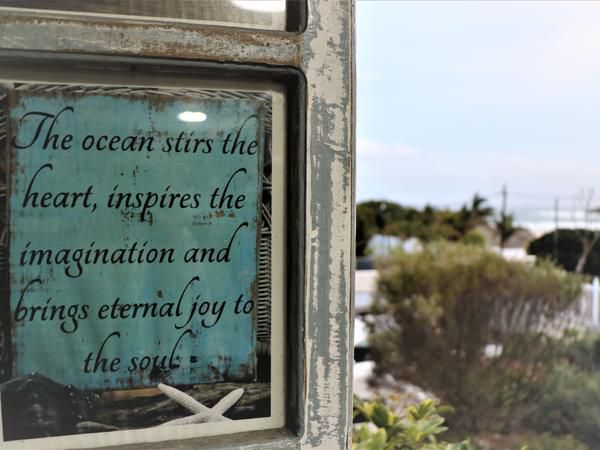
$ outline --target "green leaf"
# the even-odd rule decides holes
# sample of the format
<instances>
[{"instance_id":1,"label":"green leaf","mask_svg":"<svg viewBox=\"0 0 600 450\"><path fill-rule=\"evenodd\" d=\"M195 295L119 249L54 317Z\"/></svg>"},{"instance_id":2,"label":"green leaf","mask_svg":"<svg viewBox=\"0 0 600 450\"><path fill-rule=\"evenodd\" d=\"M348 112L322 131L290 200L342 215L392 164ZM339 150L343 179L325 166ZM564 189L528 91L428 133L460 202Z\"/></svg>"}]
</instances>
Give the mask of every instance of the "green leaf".
<instances>
[{"instance_id":1,"label":"green leaf","mask_svg":"<svg viewBox=\"0 0 600 450\"><path fill-rule=\"evenodd\" d=\"M371 432L368 426L369 425L364 424L354 431L354 439L359 442L363 442L369 440L371 436Z\"/></svg>"},{"instance_id":2,"label":"green leaf","mask_svg":"<svg viewBox=\"0 0 600 450\"><path fill-rule=\"evenodd\" d=\"M393 425L393 415L389 409L384 405L379 403L374 405L372 414L371 419L376 426L381 427L387 427Z\"/></svg>"},{"instance_id":3,"label":"green leaf","mask_svg":"<svg viewBox=\"0 0 600 450\"><path fill-rule=\"evenodd\" d=\"M372 435L368 446L368 450L386 450L387 434L384 428L380 428L377 432Z\"/></svg>"},{"instance_id":4,"label":"green leaf","mask_svg":"<svg viewBox=\"0 0 600 450\"><path fill-rule=\"evenodd\" d=\"M421 420L416 423L416 427L419 431L425 435L431 435L438 434L446 430L447 428L440 426L444 423L444 419L440 417L436 417L424 420Z\"/></svg>"},{"instance_id":5,"label":"green leaf","mask_svg":"<svg viewBox=\"0 0 600 450\"><path fill-rule=\"evenodd\" d=\"M436 412L437 414L442 415L451 414L455 412L455 408L454 408L450 405L439 405L438 407L437 405Z\"/></svg>"}]
</instances>

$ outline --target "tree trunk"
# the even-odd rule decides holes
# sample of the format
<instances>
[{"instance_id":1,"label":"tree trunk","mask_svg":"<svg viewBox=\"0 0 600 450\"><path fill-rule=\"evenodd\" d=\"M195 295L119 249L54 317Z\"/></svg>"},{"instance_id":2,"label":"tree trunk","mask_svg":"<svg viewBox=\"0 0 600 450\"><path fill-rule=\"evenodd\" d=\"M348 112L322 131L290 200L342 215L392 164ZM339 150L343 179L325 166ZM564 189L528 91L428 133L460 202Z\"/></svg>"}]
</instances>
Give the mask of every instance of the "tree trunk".
<instances>
[{"instance_id":1,"label":"tree trunk","mask_svg":"<svg viewBox=\"0 0 600 450\"><path fill-rule=\"evenodd\" d=\"M586 238L582 238L582 252L575 268L575 273L582 273L588 257L591 251L592 247L592 241Z\"/></svg>"}]
</instances>

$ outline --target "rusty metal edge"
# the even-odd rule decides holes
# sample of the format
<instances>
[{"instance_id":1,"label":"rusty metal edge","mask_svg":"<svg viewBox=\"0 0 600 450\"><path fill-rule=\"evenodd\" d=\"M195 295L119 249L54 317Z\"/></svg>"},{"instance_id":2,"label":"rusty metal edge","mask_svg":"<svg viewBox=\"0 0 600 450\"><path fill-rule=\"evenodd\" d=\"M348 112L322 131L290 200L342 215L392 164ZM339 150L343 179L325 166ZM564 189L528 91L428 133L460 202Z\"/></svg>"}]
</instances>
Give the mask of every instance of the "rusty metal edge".
<instances>
[{"instance_id":1,"label":"rusty metal edge","mask_svg":"<svg viewBox=\"0 0 600 450\"><path fill-rule=\"evenodd\" d=\"M174 22L82 16L74 16L26 11L11 11L0 9L0 48L18 50L33 50L69 53L81 52L110 55L197 59L209 61L230 61L300 67L300 33L248 29Z\"/></svg>"}]
</instances>

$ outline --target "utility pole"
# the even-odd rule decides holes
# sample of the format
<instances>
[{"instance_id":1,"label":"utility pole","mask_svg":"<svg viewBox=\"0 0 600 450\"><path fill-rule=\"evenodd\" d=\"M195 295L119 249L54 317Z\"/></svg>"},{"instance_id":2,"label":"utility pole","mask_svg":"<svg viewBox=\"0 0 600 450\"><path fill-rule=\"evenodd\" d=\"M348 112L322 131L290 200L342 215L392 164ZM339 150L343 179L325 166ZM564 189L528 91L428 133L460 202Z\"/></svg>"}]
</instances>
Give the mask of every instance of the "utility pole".
<instances>
[{"instance_id":1,"label":"utility pole","mask_svg":"<svg viewBox=\"0 0 600 450\"><path fill-rule=\"evenodd\" d=\"M559 222L559 198L555 197L554 208L555 230L553 236L553 258L554 262L558 262L558 244Z\"/></svg>"},{"instance_id":2,"label":"utility pole","mask_svg":"<svg viewBox=\"0 0 600 450\"><path fill-rule=\"evenodd\" d=\"M503 251L506 239L507 214L507 188L506 183L504 183L501 190L502 200L500 218L497 224L497 230L499 235L501 252Z\"/></svg>"},{"instance_id":3,"label":"utility pole","mask_svg":"<svg viewBox=\"0 0 600 450\"><path fill-rule=\"evenodd\" d=\"M508 196L506 183L504 184L503 184L501 193L502 197L502 202L501 213L502 217L506 217L507 211L507 194Z\"/></svg>"}]
</instances>

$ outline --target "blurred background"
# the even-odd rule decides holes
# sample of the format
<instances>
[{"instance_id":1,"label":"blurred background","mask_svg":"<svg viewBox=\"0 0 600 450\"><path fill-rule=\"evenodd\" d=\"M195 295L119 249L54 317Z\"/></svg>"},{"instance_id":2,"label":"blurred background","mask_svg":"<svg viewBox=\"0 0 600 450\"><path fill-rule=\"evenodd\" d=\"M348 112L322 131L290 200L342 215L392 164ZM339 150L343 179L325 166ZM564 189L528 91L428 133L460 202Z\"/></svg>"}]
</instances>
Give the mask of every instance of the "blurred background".
<instances>
[{"instance_id":1,"label":"blurred background","mask_svg":"<svg viewBox=\"0 0 600 450\"><path fill-rule=\"evenodd\" d=\"M442 442L473 449L600 449L600 287L600 176L600 57L600 3L568 1L502 2L446 2L357 0L357 188L355 380L355 448L420 448Z\"/></svg>"}]
</instances>

